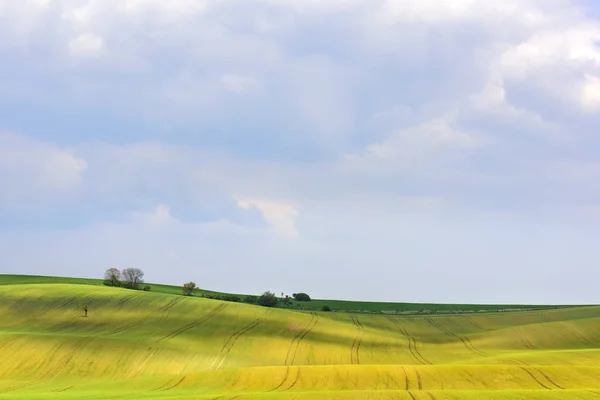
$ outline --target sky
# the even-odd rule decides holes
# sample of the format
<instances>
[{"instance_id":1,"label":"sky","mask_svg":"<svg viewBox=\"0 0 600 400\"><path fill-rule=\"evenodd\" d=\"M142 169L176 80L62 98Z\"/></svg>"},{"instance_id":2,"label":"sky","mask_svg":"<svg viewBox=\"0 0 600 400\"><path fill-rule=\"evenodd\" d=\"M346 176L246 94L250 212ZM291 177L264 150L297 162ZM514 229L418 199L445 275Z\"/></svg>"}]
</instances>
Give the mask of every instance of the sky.
<instances>
[{"instance_id":1,"label":"sky","mask_svg":"<svg viewBox=\"0 0 600 400\"><path fill-rule=\"evenodd\" d=\"M600 4L593 0L426 0L418 1L384 0L0 0L0 272L101 278L107 268L141 267L147 281L180 285L191 280L203 288L240 293L307 292L313 297L411 302L569 304L600 303L597 288L600 277Z\"/></svg>"}]
</instances>

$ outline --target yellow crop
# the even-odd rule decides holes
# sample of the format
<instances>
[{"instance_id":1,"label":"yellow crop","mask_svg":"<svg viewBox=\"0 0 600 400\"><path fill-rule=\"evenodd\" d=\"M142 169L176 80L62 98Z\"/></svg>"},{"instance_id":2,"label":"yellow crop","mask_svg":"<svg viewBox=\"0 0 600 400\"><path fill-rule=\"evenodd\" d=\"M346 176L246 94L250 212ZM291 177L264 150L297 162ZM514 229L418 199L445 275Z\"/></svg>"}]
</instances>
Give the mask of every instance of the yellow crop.
<instances>
[{"instance_id":1,"label":"yellow crop","mask_svg":"<svg viewBox=\"0 0 600 400\"><path fill-rule=\"evenodd\" d=\"M335 313L305 313L203 299L102 287L62 284L33 284L0 286L0 399L265 399L376 399L600 399L600 307L581 307L547 311L433 316L391 316ZM89 316L84 318L81 304L88 304Z\"/></svg>"}]
</instances>

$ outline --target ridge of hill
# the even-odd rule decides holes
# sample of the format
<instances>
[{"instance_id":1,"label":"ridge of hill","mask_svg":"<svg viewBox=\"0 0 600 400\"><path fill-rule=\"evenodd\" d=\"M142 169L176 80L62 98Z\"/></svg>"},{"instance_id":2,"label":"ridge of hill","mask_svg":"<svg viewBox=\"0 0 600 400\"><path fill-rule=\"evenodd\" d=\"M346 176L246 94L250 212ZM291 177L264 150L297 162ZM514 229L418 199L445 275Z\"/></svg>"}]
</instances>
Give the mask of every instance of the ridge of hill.
<instances>
[{"instance_id":1,"label":"ridge of hill","mask_svg":"<svg viewBox=\"0 0 600 400\"><path fill-rule=\"evenodd\" d=\"M579 307L583 305L537 305L515 304L454 304L430 303L381 302L317 299L306 302L292 300L289 308L308 311L320 311L325 305L330 307L333 311L342 312L388 314L418 314L475 313L526 310L536 310L553 309L569 307ZM31 275L16 275L0 274L0 285L7 284L61 283L72 284L79 284L99 286L103 285L103 279L79 278ZM182 289L178 286L149 283L152 292L176 295L182 295ZM210 295L230 295L242 297L246 295L212 291L201 288L195 296L200 297Z\"/></svg>"}]
</instances>

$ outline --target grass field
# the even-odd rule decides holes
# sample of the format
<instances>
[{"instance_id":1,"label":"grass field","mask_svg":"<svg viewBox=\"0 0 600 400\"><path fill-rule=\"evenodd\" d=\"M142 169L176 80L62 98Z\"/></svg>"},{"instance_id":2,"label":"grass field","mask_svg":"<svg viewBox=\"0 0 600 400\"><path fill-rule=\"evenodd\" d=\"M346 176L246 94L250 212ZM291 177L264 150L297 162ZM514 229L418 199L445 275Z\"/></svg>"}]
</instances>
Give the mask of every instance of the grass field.
<instances>
[{"instance_id":1,"label":"grass field","mask_svg":"<svg viewBox=\"0 0 600 400\"><path fill-rule=\"evenodd\" d=\"M351 301L318 299L314 299L309 302L302 302L292 301L292 305L306 311L320 311L324 305L328 305L332 310L341 312L399 314L406 313L457 313L510 310L551 309L566 307L557 305L525 305L447 304L423 303L381 302ZM82 284L99 286L103 285L103 280L99 279L22 275L0 275L0 284L27 284L50 283L59 283ZM150 283L151 292L178 295L182 294L181 287L177 286ZM202 289L195 295L212 294L222 295L231 293L218 292ZM236 294L242 298L244 294Z\"/></svg>"},{"instance_id":2,"label":"grass field","mask_svg":"<svg viewBox=\"0 0 600 400\"><path fill-rule=\"evenodd\" d=\"M547 310L463 315L380 315L341 313L303 312L171 295L73 283L13 283L0 286L0 399L247 399L431 399L600 399L600 307L578 307ZM83 317L80 304L89 304L89 317Z\"/></svg>"}]
</instances>

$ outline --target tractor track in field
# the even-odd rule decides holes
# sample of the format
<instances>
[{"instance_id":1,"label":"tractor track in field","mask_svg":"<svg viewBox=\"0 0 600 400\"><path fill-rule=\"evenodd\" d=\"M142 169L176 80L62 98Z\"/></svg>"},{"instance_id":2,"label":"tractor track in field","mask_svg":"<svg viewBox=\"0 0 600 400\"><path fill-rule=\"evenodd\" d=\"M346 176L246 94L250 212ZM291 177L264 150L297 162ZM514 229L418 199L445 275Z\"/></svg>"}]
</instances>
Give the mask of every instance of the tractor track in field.
<instances>
[{"instance_id":1,"label":"tractor track in field","mask_svg":"<svg viewBox=\"0 0 600 400\"><path fill-rule=\"evenodd\" d=\"M155 390L166 391L171 390L179 386L186 378L186 376L184 376L178 381L174 384L170 386L159 389L157 389Z\"/></svg>"},{"instance_id":2,"label":"tractor track in field","mask_svg":"<svg viewBox=\"0 0 600 400\"><path fill-rule=\"evenodd\" d=\"M468 337L464 336L460 336L447 329L440 325L436 322L431 317L427 317L427 321L433 326L447 335L447 336L459 339L468 350L478 355L482 356L486 356L486 354L480 351L473 345Z\"/></svg>"},{"instance_id":3,"label":"tractor track in field","mask_svg":"<svg viewBox=\"0 0 600 400\"><path fill-rule=\"evenodd\" d=\"M405 367L402 367L402 369L405 375L405 389L407 392L410 388L410 379L408 373L408 372Z\"/></svg>"},{"instance_id":4,"label":"tractor track in field","mask_svg":"<svg viewBox=\"0 0 600 400\"><path fill-rule=\"evenodd\" d=\"M434 365L425 358L419 350L417 346L417 341L415 337L409 334L407 330L404 328L402 326L398 321L391 317L387 318L394 323L398 328L401 334L407 339L408 343L409 350L414 359L419 363L423 365Z\"/></svg>"},{"instance_id":5,"label":"tractor track in field","mask_svg":"<svg viewBox=\"0 0 600 400\"><path fill-rule=\"evenodd\" d=\"M298 383L300 376L301 372L300 367L297 367L297 372L296 377L292 383L291 384L291 385L281 391L287 391L293 388Z\"/></svg>"},{"instance_id":6,"label":"tractor track in field","mask_svg":"<svg viewBox=\"0 0 600 400\"><path fill-rule=\"evenodd\" d=\"M138 326L145 322L144 320L140 320L129 324L127 324L119 328L118 328L111 332L107 334L106 335L106 336L110 336L126 331L130 329Z\"/></svg>"},{"instance_id":7,"label":"tractor track in field","mask_svg":"<svg viewBox=\"0 0 600 400\"><path fill-rule=\"evenodd\" d=\"M487 332L488 330L477 323L469 316L464 316L465 320L472 326L482 331L486 331Z\"/></svg>"},{"instance_id":8,"label":"tractor track in field","mask_svg":"<svg viewBox=\"0 0 600 400\"><path fill-rule=\"evenodd\" d=\"M412 400L417 400L417 399L414 394L410 391L407 391L410 396Z\"/></svg>"},{"instance_id":9,"label":"tractor track in field","mask_svg":"<svg viewBox=\"0 0 600 400\"><path fill-rule=\"evenodd\" d=\"M520 368L524 371L541 386L546 389L548 390L552 390L551 388L547 386L543 383L530 371L524 367L520 366L519 368Z\"/></svg>"},{"instance_id":10,"label":"tractor track in field","mask_svg":"<svg viewBox=\"0 0 600 400\"><path fill-rule=\"evenodd\" d=\"M435 396L429 391L427 391L427 393L430 398L430 400L437 400Z\"/></svg>"},{"instance_id":11,"label":"tractor track in field","mask_svg":"<svg viewBox=\"0 0 600 400\"><path fill-rule=\"evenodd\" d=\"M293 339L288 348L285 360L284 365L288 366L294 364L298 349L301 342L312 330L318 322L318 318L317 313L311 312L311 319L307 325L301 330L298 333Z\"/></svg>"},{"instance_id":12,"label":"tractor track in field","mask_svg":"<svg viewBox=\"0 0 600 400\"><path fill-rule=\"evenodd\" d=\"M351 364L360 364L360 348L362 343L362 339L364 335L364 329L357 317L352 316L351 319L358 329L358 332L354 339L351 349Z\"/></svg>"},{"instance_id":13,"label":"tractor track in field","mask_svg":"<svg viewBox=\"0 0 600 400\"><path fill-rule=\"evenodd\" d=\"M180 296L171 301L159 309L161 311L166 312L170 310L173 307L184 299L184 297L182 296Z\"/></svg>"},{"instance_id":14,"label":"tractor track in field","mask_svg":"<svg viewBox=\"0 0 600 400\"><path fill-rule=\"evenodd\" d=\"M420 373L417 368L413 367L413 371L414 370L417 377L418 390L421 391L422 389L422 381Z\"/></svg>"},{"instance_id":15,"label":"tractor track in field","mask_svg":"<svg viewBox=\"0 0 600 400\"><path fill-rule=\"evenodd\" d=\"M290 367L288 366L286 366L286 372L283 379L282 380L275 388L269 390L269 392L272 392L277 390L283 386L287 380L289 373Z\"/></svg>"},{"instance_id":16,"label":"tractor track in field","mask_svg":"<svg viewBox=\"0 0 600 400\"><path fill-rule=\"evenodd\" d=\"M523 331L522 328L519 329L520 333L520 338L522 343L527 349L532 350L539 350L539 348L531 343L531 342Z\"/></svg>"},{"instance_id":17,"label":"tractor track in field","mask_svg":"<svg viewBox=\"0 0 600 400\"><path fill-rule=\"evenodd\" d=\"M522 369L535 379L542 386L552 391L552 389L543 384L533 375L529 369L533 370L540 374L548 383L558 389L565 390L564 387L556 383L553 379L540 369L524 361L512 358L508 359L514 362Z\"/></svg>"},{"instance_id":18,"label":"tractor track in field","mask_svg":"<svg viewBox=\"0 0 600 400\"><path fill-rule=\"evenodd\" d=\"M223 363L226 359L238 339L246 333L257 327L261 321L260 317L254 320L237 331L230 335L213 362L210 367L211 371L212 370L220 368ZM269 314L273 310L271 310L264 314L265 316Z\"/></svg>"},{"instance_id":19,"label":"tractor track in field","mask_svg":"<svg viewBox=\"0 0 600 400\"><path fill-rule=\"evenodd\" d=\"M227 303L223 303L216 307L205 315L197 320L193 322L175 330L159 339L155 343L157 344L167 340L169 340L183 333L200 325L213 317L227 307L228 305Z\"/></svg>"},{"instance_id":20,"label":"tractor track in field","mask_svg":"<svg viewBox=\"0 0 600 400\"><path fill-rule=\"evenodd\" d=\"M595 346L595 344L588 338L578 331L568 323L566 322L562 322L563 325L581 342L586 345L591 346Z\"/></svg>"}]
</instances>

